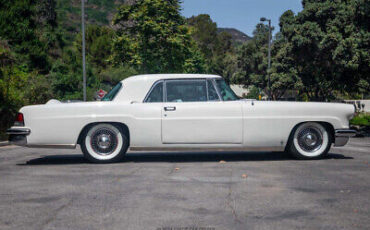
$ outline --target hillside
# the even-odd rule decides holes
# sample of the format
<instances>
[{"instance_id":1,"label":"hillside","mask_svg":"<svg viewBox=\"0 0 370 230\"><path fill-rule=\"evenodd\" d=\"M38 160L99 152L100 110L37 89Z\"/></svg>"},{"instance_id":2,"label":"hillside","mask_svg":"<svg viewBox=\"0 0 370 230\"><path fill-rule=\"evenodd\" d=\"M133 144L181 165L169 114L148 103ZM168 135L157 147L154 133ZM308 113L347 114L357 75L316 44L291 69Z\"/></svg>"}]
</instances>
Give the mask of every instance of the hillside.
<instances>
[{"instance_id":1,"label":"hillside","mask_svg":"<svg viewBox=\"0 0 370 230\"><path fill-rule=\"evenodd\" d=\"M124 0L88 0L85 5L86 23L88 24L109 25L118 6L126 1ZM58 14L58 22L66 29L70 32L77 32L80 30L81 16L81 0L57 0L56 10Z\"/></svg>"},{"instance_id":2,"label":"hillside","mask_svg":"<svg viewBox=\"0 0 370 230\"><path fill-rule=\"evenodd\" d=\"M125 2L125 0L90 0L85 4L86 20L86 24L110 25L114 14L118 6ZM59 0L56 7L58 14L58 23L64 27L68 32L72 33L79 32L81 28L81 18L80 14L81 6L81 0ZM238 30L234 28L218 28L218 32L229 32L232 36L232 40L236 43L244 43L252 38Z\"/></svg>"},{"instance_id":3,"label":"hillside","mask_svg":"<svg viewBox=\"0 0 370 230\"><path fill-rule=\"evenodd\" d=\"M247 35L244 33L234 28L218 28L218 32L220 33L222 32L226 32L232 35L232 40L236 43L243 43L252 39L252 38Z\"/></svg>"}]
</instances>

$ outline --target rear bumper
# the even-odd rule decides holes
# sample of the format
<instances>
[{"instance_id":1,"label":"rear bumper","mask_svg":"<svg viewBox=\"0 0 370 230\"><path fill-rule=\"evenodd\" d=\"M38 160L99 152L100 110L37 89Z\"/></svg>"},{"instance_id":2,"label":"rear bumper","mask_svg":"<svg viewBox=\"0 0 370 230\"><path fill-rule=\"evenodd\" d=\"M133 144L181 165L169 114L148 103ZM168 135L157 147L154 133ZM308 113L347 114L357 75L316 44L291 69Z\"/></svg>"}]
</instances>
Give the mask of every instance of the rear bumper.
<instances>
[{"instance_id":1,"label":"rear bumper","mask_svg":"<svg viewBox=\"0 0 370 230\"><path fill-rule=\"evenodd\" d=\"M76 144L28 144L27 141L27 137L31 132L32 131L28 128L24 127L18 127L14 126L9 129L5 133L9 135L9 143L15 145L28 147L35 148L53 148L68 149L72 149L76 148Z\"/></svg>"},{"instance_id":2,"label":"rear bumper","mask_svg":"<svg viewBox=\"0 0 370 230\"><path fill-rule=\"evenodd\" d=\"M27 128L21 127L13 127L9 129L5 133L9 135L9 142L12 144L22 146L26 146L27 144L27 137L25 137L31 133L31 130Z\"/></svg>"},{"instance_id":3,"label":"rear bumper","mask_svg":"<svg viewBox=\"0 0 370 230\"><path fill-rule=\"evenodd\" d=\"M350 137L354 137L357 133L355 130L347 129L339 129L335 130L335 139L334 146L343 146L347 144L349 140Z\"/></svg>"}]
</instances>

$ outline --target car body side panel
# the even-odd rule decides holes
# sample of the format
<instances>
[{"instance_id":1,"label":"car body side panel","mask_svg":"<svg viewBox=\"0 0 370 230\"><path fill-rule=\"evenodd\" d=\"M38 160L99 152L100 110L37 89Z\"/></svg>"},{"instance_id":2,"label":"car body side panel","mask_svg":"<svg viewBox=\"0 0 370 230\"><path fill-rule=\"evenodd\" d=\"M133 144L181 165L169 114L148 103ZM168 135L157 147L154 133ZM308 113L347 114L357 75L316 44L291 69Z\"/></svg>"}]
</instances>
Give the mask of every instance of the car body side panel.
<instances>
[{"instance_id":1,"label":"car body side panel","mask_svg":"<svg viewBox=\"0 0 370 230\"><path fill-rule=\"evenodd\" d=\"M162 103L139 103L133 104L130 107L133 117L132 122L128 125L130 130L130 146L139 146L144 147L159 146L161 143L161 115ZM122 119L122 123L126 123L123 121Z\"/></svg>"},{"instance_id":2,"label":"car body side panel","mask_svg":"<svg viewBox=\"0 0 370 230\"><path fill-rule=\"evenodd\" d=\"M162 143L167 144L242 144L243 131L242 118L242 111L240 102L231 101L229 102L216 101L212 102L182 102L178 103L168 102L163 106L174 107L175 111L163 111L162 122Z\"/></svg>"},{"instance_id":3,"label":"car body side panel","mask_svg":"<svg viewBox=\"0 0 370 230\"><path fill-rule=\"evenodd\" d=\"M348 117L353 114L353 106L344 104L334 103L313 103L291 102L277 102L255 101L244 101L243 109L244 119L244 146L255 147L265 146L274 147L278 146L282 147L286 145L288 141L290 133L297 124L310 121L323 122L331 124L334 129L344 129L348 128Z\"/></svg>"},{"instance_id":4,"label":"car body side panel","mask_svg":"<svg viewBox=\"0 0 370 230\"><path fill-rule=\"evenodd\" d=\"M31 133L27 138L27 144L32 145L76 145L79 134L86 125L97 122L112 122L123 123L129 127L131 143L136 145L139 142L149 146L157 144L161 142L161 137L160 133L161 125L161 112L160 107L153 105L145 105L141 103L136 104L105 102L92 102L88 103L71 103L52 105L29 106L22 108L21 112L25 115L25 125L31 129Z\"/></svg>"}]
</instances>

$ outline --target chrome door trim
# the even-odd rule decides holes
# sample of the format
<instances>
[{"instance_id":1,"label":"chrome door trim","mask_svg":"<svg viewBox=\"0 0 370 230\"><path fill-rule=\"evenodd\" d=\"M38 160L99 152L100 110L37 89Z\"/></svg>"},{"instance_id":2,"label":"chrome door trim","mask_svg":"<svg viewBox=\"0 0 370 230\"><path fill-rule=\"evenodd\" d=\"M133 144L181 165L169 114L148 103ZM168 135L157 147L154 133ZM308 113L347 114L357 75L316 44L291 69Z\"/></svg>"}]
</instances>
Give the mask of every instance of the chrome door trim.
<instances>
[{"instance_id":1,"label":"chrome door trim","mask_svg":"<svg viewBox=\"0 0 370 230\"><path fill-rule=\"evenodd\" d=\"M168 146L170 147L130 147L130 151L220 151L224 152L231 151L239 151L243 152L254 151L279 152L284 151L285 147L286 146L266 147L189 147L174 147Z\"/></svg>"},{"instance_id":2,"label":"chrome door trim","mask_svg":"<svg viewBox=\"0 0 370 230\"><path fill-rule=\"evenodd\" d=\"M35 148L48 148L65 149L74 149L76 148L76 144L27 144L26 147Z\"/></svg>"}]
</instances>

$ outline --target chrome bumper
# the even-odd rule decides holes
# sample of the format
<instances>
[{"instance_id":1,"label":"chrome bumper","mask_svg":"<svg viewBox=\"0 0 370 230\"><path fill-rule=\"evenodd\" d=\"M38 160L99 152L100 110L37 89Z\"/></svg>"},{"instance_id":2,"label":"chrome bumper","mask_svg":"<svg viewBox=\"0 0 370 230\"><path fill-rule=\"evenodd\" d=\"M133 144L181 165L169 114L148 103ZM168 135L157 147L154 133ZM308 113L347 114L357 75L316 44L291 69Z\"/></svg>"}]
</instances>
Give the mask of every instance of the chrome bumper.
<instances>
[{"instance_id":1,"label":"chrome bumper","mask_svg":"<svg viewBox=\"0 0 370 230\"><path fill-rule=\"evenodd\" d=\"M21 146L26 146L27 144L27 140L26 136L30 134L31 132L31 130L27 128L20 127L14 128L15 127L8 129L5 133L9 135L9 141L12 145L13 144Z\"/></svg>"},{"instance_id":2,"label":"chrome bumper","mask_svg":"<svg viewBox=\"0 0 370 230\"><path fill-rule=\"evenodd\" d=\"M335 130L335 139L334 146L343 146L347 144L349 140L350 137L354 137L357 133L355 130L345 129L339 129Z\"/></svg>"}]
</instances>

